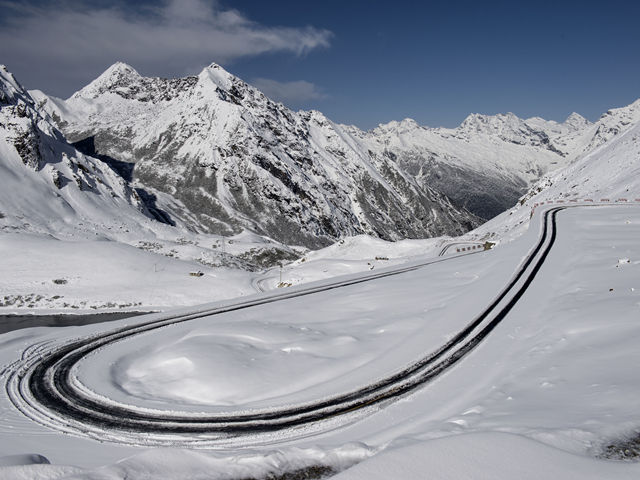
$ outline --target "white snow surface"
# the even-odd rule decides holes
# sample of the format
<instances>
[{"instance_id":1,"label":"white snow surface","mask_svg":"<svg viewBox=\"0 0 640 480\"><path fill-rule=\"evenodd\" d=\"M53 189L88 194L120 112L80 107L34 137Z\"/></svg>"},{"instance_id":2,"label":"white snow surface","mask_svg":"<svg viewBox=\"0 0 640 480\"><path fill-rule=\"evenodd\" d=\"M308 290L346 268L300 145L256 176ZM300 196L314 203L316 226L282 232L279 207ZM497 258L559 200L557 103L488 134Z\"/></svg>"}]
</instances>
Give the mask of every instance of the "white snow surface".
<instances>
[{"instance_id":1,"label":"white snow surface","mask_svg":"<svg viewBox=\"0 0 640 480\"><path fill-rule=\"evenodd\" d=\"M0 311L4 314L19 314L78 313L120 311L151 311L209 302L213 299L233 298L255 292L249 272L230 268L213 268L192 260L184 260L159 254L116 241L79 239L74 241L62 240L40 235L11 233L0 235L0 253L3 257L2 295L0 299L3 305ZM182 249L185 257L198 258L198 246L170 244L175 249ZM189 276L194 271L202 271L203 277ZM196 251L189 253L187 246Z\"/></svg>"},{"instance_id":2,"label":"white snow surface","mask_svg":"<svg viewBox=\"0 0 640 480\"><path fill-rule=\"evenodd\" d=\"M60 478L64 465L75 465L68 478L116 478L146 473L155 478L175 478L181 474L211 469L215 475L231 474L241 458L253 457L253 475L319 463L339 470L362 460L361 466L343 472L344 478L382 478L386 467L376 467L378 461L390 466L419 452L423 459L440 458L433 472L449 469L460 479L477 467L486 478L508 478L528 465L548 462L548 472L589 471L615 478L631 478L638 473L638 465L591 459L609 443L639 430L635 399L640 395L640 383L632 366L640 363L635 343L640 327L640 273L640 208L631 204L572 208L559 214L558 239L538 277L508 317L470 356L431 385L349 424L334 423L312 436L251 437L252 441L219 447L216 453L158 450L137 454L138 448L111 444L56 433L21 416L5 398L0 405L2 454L9 455L37 451L56 466L2 467L15 478L23 478L30 469L45 478ZM291 404L342 392L391 372L436 347L467 322L501 288L538 235L540 217L537 213L530 229L518 239L489 252L449 259L405 274L262 307L169 327L105 348L84 360L76 373L79 382L108 398L143 408L202 411L234 411ZM16 359L24 348L38 342L58 342L135 320L73 329L31 329L4 334L0 354L5 365ZM397 478L412 478L430 463L417 460L399 469ZM506 443L513 454L488 467ZM471 452L454 463L453 452ZM111 463L121 457L134 454L128 461ZM274 467L273 455L285 460Z\"/></svg>"},{"instance_id":3,"label":"white snow surface","mask_svg":"<svg viewBox=\"0 0 640 480\"><path fill-rule=\"evenodd\" d=\"M559 212L557 242L531 286L502 323L468 356L438 379L398 401L370 408L364 415L273 435L254 435L193 450L181 449L180 439L164 449L113 441L99 442L78 431L63 434L54 426L33 422L18 411L5 394L0 397L0 477L9 479L260 478L315 466L331 467L342 479L411 478L640 478L640 464L597 459L609 444L638 436L640 421L636 402L639 397L640 265L640 135L636 105L605 115L585 146L587 153L544 178L513 208L462 238L387 243L360 236L313 253L282 269L282 281L294 292L301 283L346 273L354 277L401 262L407 265L433 260L433 264L399 275L163 328L102 348L82 361L73 373L75 381L113 401L148 410L234 412L285 406L343 393L396 371L437 348L470 321L501 290L539 236L543 209L559 205L580 207ZM189 278L195 257L220 248L202 248L203 242L214 243L212 236L177 237L177 230L166 227L141 237L146 219L124 189L116 199L120 219L81 225L95 201L86 191L71 189L61 192L69 206L67 222L58 210L68 208L54 194L33 199L22 229L4 228L1 237L5 299L44 291L33 307L66 309L64 301L87 310L117 299L116 309L136 301L148 306L184 305L275 288L280 282L279 268L260 275L202 268L204 277ZM74 328L34 328L0 334L0 361L3 379L28 350L146 320L138 318ZM447 241L483 241L489 239L499 244L493 250L472 255L435 258ZM530 118L529 124L566 133L587 123L573 115L563 125ZM42 169L29 172L26 180L11 179L11 167L0 176L2 182L51 182ZM65 175L79 174L76 164L100 170L100 166L72 151ZM3 196L1 226L15 225L21 214L6 208L13 200ZM4 99L28 98L7 76ZM227 247L240 248L237 244L264 244L268 239L244 235ZM9 139L0 143L2 157L18 162ZM104 171L98 191L118 186ZM467 126L482 124L497 129L493 122L472 118ZM42 118L41 131L56 136ZM174 258L149 252L173 253Z\"/></svg>"}]
</instances>

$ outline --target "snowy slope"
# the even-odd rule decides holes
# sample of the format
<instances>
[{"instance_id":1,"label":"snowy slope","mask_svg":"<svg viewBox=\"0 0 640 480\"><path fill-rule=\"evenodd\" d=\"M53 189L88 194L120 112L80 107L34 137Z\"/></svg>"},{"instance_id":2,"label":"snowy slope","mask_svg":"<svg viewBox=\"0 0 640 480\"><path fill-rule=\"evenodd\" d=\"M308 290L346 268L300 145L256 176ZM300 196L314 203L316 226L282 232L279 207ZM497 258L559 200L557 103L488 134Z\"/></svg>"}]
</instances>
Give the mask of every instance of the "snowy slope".
<instances>
[{"instance_id":1,"label":"snowy slope","mask_svg":"<svg viewBox=\"0 0 640 480\"><path fill-rule=\"evenodd\" d=\"M41 233L64 232L72 228L85 217L111 222L123 216L143 219L148 213L136 194L125 181L104 164L80 153L70 146L50 122L36 111L33 99L16 81L4 66L0 66L0 206L4 224L24 224L24 229Z\"/></svg>"},{"instance_id":2,"label":"snowy slope","mask_svg":"<svg viewBox=\"0 0 640 480\"><path fill-rule=\"evenodd\" d=\"M183 203L196 217L201 231L231 234L247 228L289 244L301 244L310 247L325 246L343 236L365 233L387 239L415 238L460 234L478 225L478 219L466 211L453 207L448 199L426 185L420 185L389 159L371 155L340 127L316 111L294 113L213 63L197 76L176 79L144 78L128 65L117 63L66 101L48 98L40 92L34 92L41 108L53 117L70 141L84 141L77 146L127 170L137 183L168 193Z\"/></svg>"},{"instance_id":3,"label":"snowy slope","mask_svg":"<svg viewBox=\"0 0 640 480\"><path fill-rule=\"evenodd\" d=\"M428 477L440 480L458 480L463 479L486 480L512 479L527 480L538 480L542 478L571 480L636 479L640 474L640 464L614 464L567 453L521 436L504 433L475 433L459 436L453 436L422 442L385 452L332 478L339 480L415 479Z\"/></svg>"},{"instance_id":4,"label":"snowy slope","mask_svg":"<svg viewBox=\"0 0 640 480\"><path fill-rule=\"evenodd\" d=\"M510 315L477 349L443 377L401 401L387 405L352 423L335 425L316 437L309 431L292 431L292 439L268 437L266 445L260 437L230 438L226 448L216 451L189 452L173 448L148 451L51 432L18 414L6 400L0 400L4 422L0 432L0 451L7 456L36 451L59 465L7 466L4 471L19 479L36 472L44 478L60 478L63 473L78 479L150 476L172 480L205 472L213 478L288 472L313 466L325 473L339 471L358 461L361 465L342 473L343 478L385 478L394 464L397 478L415 478L416 472L449 472L453 478L463 478L479 468L478 478L510 478L543 461L546 473L570 477L575 471L592 478L635 478L638 464L605 462L593 458L638 430L636 402L640 387L634 369L618 367L637 364L638 250L639 208L622 205L569 210L560 214L557 243L532 286ZM90 390L142 408L231 411L261 405L283 405L330 395L393 371L445 341L501 288L536 239L541 224L537 220L522 238L493 251L441 263L403 275L248 310L159 329L136 340L126 340L84 359L73 376ZM4 364L19 359L25 348L38 349L132 321L124 320L104 326L89 326L69 332L59 329L42 329L4 334L0 355ZM412 457L440 458L435 466Z\"/></svg>"}]
</instances>

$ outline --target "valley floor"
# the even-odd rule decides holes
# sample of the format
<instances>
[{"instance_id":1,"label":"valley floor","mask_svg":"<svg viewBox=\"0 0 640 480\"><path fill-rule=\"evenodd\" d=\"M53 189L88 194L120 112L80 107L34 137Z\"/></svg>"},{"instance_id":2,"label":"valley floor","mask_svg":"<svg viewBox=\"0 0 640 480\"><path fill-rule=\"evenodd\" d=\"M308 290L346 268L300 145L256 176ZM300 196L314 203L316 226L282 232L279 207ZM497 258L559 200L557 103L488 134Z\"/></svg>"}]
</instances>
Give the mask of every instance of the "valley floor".
<instances>
[{"instance_id":1,"label":"valley floor","mask_svg":"<svg viewBox=\"0 0 640 480\"><path fill-rule=\"evenodd\" d=\"M84 314L135 311L159 311L239 297L287 286L404 263L417 256L437 255L440 247L447 242L447 238L388 242L366 236L350 237L322 250L309 252L295 263L284 263L282 271L277 267L255 272L238 268L238 261L254 249L263 249L268 246L251 238L222 239L227 245L223 254L220 237L201 236L170 241L155 238L131 244L115 240L57 239L51 236L26 233L0 233L0 255L3 259L3 268L0 277L0 315L19 315ZM192 276L192 272L201 272L203 276ZM217 249L202 245L207 242Z\"/></svg>"}]
</instances>

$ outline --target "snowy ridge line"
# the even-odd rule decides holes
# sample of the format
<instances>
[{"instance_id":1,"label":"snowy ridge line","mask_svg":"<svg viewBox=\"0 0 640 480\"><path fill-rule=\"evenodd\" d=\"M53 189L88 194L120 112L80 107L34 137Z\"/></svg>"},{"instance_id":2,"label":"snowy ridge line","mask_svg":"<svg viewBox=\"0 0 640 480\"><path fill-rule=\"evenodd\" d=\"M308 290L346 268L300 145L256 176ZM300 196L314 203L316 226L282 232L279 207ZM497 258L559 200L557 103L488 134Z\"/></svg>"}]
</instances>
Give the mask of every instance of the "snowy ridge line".
<instances>
[{"instance_id":1,"label":"snowy ridge line","mask_svg":"<svg viewBox=\"0 0 640 480\"><path fill-rule=\"evenodd\" d=\"M38 375L23 375L28 381L22 383L21 392L34 401L37 397L42 405L31 405L52 420L56 417L63 427L75 432L97 436L107 430L117 430L122 437L114 440L139 443L141 436L157 444L211 441L226 435L255 434L263 432L283 431L288 428L306 426L329 420L336 421L335 417L368 409L385 401L391 401L423 385L448 369L473 349L503 320L527 289L542 266L555 241L556 235L556 214L571 206L562 206L547 210L542 219L542 233L536 245L525 258L512 279L493 302L470 324L452 340L435 352L400 372L368 386L340 396L305 405L276 409L263 413L205 416L195 414L186 416L178 412L164 412L160 415L146 414L140 409L124 409L113 401L102 404L94 399L86 398L69 383L69 370L84 355L83 348L77 359L70 355L71 365L64 366L66 353L56 360L46 359L41 363L34 361L33 371L41 375L42 363L51 363L50 367L64 368L45 373L40 379L49 388L41 388L41 384L33 381ZM55 395L68 394L69 398L56 400ZM184 438L185 434L197 434L197 438L190 437ZM287 434L299 433L299 429L295 428ZM49 426L60 427L45 421ZM50 403L52 398L60 403Z\"/></svg>"},{"instance_id":2,"label":"snowy ridge line","mask_svg":"<svg viewBox=\"0 0 640 480\"><path fill-rule=\"evenodd\" d=\"M526 290L543 264L556 239L556 214L567 207L557 207L545 212L541 237L525 259L510 282L492 303L470 324L440 349L399 372L376 383L340 396L307 405L261 413L203 417L199 415L175 416L170 411L160 415L146 414L140 410L125 409L112 402L105 404L83 396L69 381L69 371L87 352L99 347L90 344L73 345L51 355L40 362L35 361L30 368L11 377L19 381L19 391L29 403L41 413L49 413L48 420L53 421L55 417L63 421L63 428L76 429L75 433L102 432L113 429L126 437L135 436L126 440L140 442L140 434L158 441L163 439L173 444L184 434L197 434L200 440L213 440L221 435L234 435L277 431L318 422L373 406L387 400L391 401L416 389L445 371L461 359L483 340L506 316ZM32 405L37 397L39 405ZM77 346L80 352L73 352Z\"/></svg>"}]
</instances>

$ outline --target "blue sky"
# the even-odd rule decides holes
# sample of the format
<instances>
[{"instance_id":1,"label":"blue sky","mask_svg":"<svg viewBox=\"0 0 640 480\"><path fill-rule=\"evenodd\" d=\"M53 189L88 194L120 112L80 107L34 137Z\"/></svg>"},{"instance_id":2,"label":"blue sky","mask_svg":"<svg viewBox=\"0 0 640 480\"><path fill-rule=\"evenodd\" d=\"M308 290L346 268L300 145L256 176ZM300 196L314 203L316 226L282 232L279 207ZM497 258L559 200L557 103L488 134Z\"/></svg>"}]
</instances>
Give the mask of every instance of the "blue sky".
<instances>
[{"instance_id":1,"label":"blue sky","mask_svg":"<svg viewBox=\"0 0 640 480\"><path fill-rule=\"evenodd\" d=\"M67 97L117 60L125 61L146 75L177 76L196 73L208 63L215 62L293 108L317 108L336 121L369 129L380 123L410 117L427 126L456 126L471 112L490 114L510 111L522 117L537 116L561 121L574 110L593 120L609 108L626 105L640 97L640 2L632 1L489 1L421 2L397 0L393 2L349 1L177 0L139 2L133 8L123 1L67 1L0 2L0 59L29 88L39 88L50 94Z\"/></svg>"}]
</instances>

